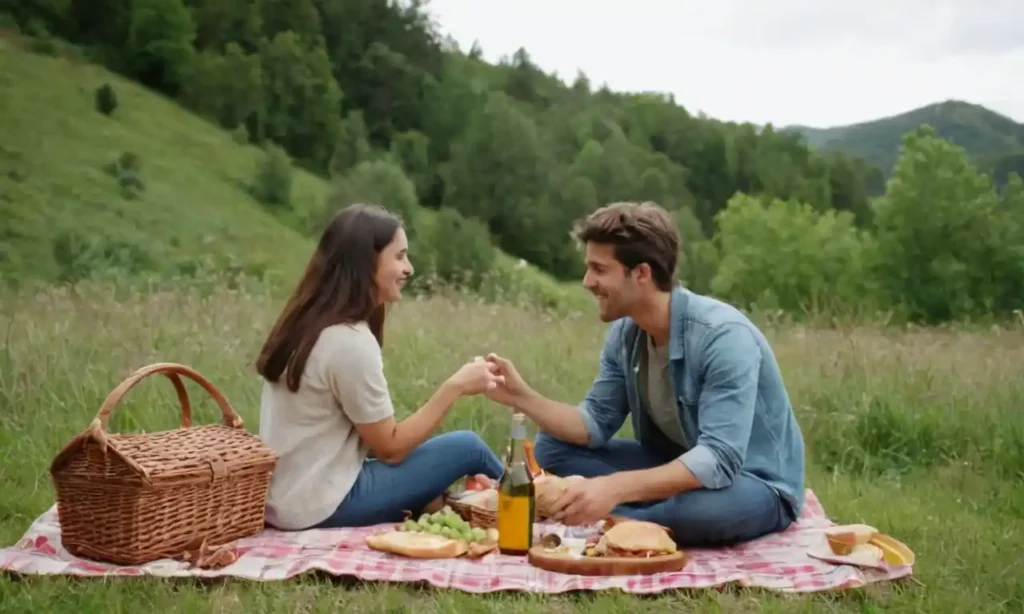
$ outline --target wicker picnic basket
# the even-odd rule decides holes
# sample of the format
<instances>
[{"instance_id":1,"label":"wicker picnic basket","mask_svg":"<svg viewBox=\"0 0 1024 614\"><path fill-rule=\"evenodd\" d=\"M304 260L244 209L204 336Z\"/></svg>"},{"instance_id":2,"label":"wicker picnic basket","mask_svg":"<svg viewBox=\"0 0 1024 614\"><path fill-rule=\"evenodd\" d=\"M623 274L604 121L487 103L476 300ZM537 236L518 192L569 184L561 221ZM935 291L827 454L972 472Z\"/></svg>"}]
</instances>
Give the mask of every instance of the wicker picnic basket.
<instances>
[{"instance_id":1,"label":"wicker picnic basket","mask_svg":"<svg viewBox=\"0 0 1024 614\"><path fill-rule=\"evenodd\" d=\"M481 505L477 496L483 496L476 493L460 493L456 495L448 495L445 499L445 503L456 513L474 527L489 528L497 527L497 514L496 505L493 509L489 506ZM535 505L534 514L535 521L540 521L544 519L543 511L540 506ZM481 493L486 491L477 491Z\"/></svg>"},{"instance_id":2,"label":"wicker picnic basket","mask_svg":"<svg viewBox=\"0 0 1024 614\"><path fill-rule=\"evenodd\" d=\"M476 495L476 493L451 493L445 496L445 503L455 512L473 527L488 528L496 527L496 509L491 509L480 505L476 505L469 501L462 501L463 497L470 499L474 499L478 496L483 496L484 491L478 491L481 495Z\"/></svg>"},{"instance_id":3,"label":"wicker picnic basket","mask_svg":"<svg viewBox=\"0 0 1024 614\"><path fill-rule=\"evenodd\" d=\"M490 494L486 491L465 491L458 493L446 493L445 502L450 508L465 520L473 527L490 528L496 527L497 521L497 493L491 489ZM529 471L534 478L543 474L534 457L532 440L523 443ZM535 506L534 511L535 521L542 521L546 516L547 509L538 502Z\"/></svg>"},{"instance_id":4,"label":"wicker picnic basket","mask_svg":"<svg viewBox=\"0 0 1024 614\"><path fill-rule=\"evenodd\" d=\"M224 397L208 380L186 365L158 362L135 371L108 395L92 423L65 446L51 464L62 543L72 555L120 565L136 565L164 558L183 559L199 565L205 551L264 530L265 506L270 477L278 458L258 437L245 431L243 421ZM135 434L109 434L106 429L112 410L132 387L155 373L168 377L174 386L181 409L181 428L167 431ZM191 405L181 375L197 382L213 399L223 414L223 423L191 427Z\"/></svg>"}]
</instances>

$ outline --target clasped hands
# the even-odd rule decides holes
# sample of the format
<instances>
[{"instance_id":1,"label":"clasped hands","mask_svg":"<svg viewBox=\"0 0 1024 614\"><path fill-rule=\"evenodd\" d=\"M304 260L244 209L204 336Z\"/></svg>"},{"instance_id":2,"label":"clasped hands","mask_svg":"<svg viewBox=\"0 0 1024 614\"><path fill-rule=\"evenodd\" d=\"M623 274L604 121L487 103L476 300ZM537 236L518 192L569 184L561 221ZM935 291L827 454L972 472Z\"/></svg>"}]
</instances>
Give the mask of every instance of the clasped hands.
<instances>
[{"instance_id":1,"label":"clasped hands","mask_svg":"<svg viewBox=\"0 0 1024 614\"><path fill-rule=\"evenodd\" d=\"M616 484L614 475L568 480L566 490L549 506L549 515L551 519L566 525L582 525L595 523L606 518L621 501L618 494L622 490ZM464 389L467 394L484 394L493 401L514 408L520 407L523 401L533 393L511 361L492 353L484 357L477 357L462 367L456 375L466 382Z\"/></svg>"},{"instance_id":2,"label":"clasped hands","mask_svg":"<svg viewBox=\"0 0 1024 614\"><path fill-rule=\"evenodd\" d=\"M493 401L511 407L516 407L519 402L532 392L518 372L512 362L491 352L485 357L477 356L465 364L452 376L451 380L463 395L484 394Z\"/></svg>"},{"instance_id":3,"label":"clasped hands","mask_svg":"<svg viewBox=\"0 0 1024 614\"><path fill-rule=\"evenodd\" d=\"M499 373L499 366L478 356L463 365L448 381L455 386L460 395L474 395L493 392L503 386L505 382L505 376Z\"/></svg>"}]
</instances>

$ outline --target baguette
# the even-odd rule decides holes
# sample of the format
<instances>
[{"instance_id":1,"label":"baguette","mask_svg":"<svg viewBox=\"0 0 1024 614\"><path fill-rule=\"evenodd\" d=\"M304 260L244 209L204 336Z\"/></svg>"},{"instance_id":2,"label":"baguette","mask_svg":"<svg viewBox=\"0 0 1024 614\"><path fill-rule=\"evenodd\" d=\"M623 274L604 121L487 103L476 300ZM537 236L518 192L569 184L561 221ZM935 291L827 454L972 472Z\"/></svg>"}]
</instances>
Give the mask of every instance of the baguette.
<instances>
[{"instance_id":1,"label":"baguette","mask_svg":"<svg viewBox=\"0 0 1024 614\"><path fill-rule=\"evenodd\" d=\"M469 551L469 543L464 541L424 532L402 531L395 530L371 535L366 538L366 543L369 548L379 551L417 559L440 559L455 558Z\"/></svg>"},{"instance_id":2,"label":"baguette","mask_svg":"<svg viewBox=\"0 0 1024 614\"><path fill-rule=\"evenodd\" d=\"M365 541L368 547L378 551L410 558L425 559L445 559L463 556L467 558L479 558L497 548L497 529L489 529L485 540L472 542L461 539L455 539L427 532L392 530L368 536Z\"/></svg>"}]
</instances>

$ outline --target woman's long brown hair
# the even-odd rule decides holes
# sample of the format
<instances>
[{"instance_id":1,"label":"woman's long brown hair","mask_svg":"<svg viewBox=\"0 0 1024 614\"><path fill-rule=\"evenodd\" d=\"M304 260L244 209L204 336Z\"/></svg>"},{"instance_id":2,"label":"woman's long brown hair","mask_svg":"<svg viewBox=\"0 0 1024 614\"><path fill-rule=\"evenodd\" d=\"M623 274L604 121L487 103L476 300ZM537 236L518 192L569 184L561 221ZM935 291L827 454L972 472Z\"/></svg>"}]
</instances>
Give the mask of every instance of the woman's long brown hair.
<instances>
[{"instance_id":1,"label":"woman's long brown hair","mask_svg":"<svg viewBox=\"0 0 1024 614\"><path fill-rule=\"evenodd\" d=\"M384 307L376 300L375 277L377 257L381 250L389 244L401 226L400 220L382 207L374 205L354 204L340 211L328 224L293 294L277 319L262 348L256 363L258 374L275 384L286 371L288 389L297 392L308 357L323 330L332 325L367 321L379 344L383 345Z\"/></svg>"}]
</instances>

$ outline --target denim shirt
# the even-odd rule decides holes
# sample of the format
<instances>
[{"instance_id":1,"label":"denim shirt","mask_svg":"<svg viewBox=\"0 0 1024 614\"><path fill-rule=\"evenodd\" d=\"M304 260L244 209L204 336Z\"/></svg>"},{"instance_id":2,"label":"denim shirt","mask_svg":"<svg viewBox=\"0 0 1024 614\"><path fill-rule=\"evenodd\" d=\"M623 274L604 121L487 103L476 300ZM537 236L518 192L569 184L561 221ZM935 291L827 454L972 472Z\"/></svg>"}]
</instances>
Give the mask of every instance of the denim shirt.
<instances>
[{"instance_id":1,"label":"denim shirt","mask_svg":"<svg viewBox=\"0 0 1024 614\"><path fill-rule=\"evenodd\" d=\"M642 402L638 384L641 353L647 336L630 317L622 318L611 325L601 354L599 372L580 409L589 436L588 447L600 448L620 430L629 414L635 438L655 458L681 461L707 490L727 488L740 473L763 482L780 494L794 519L799 516L804 504L804 442L776 360L764 336L751 321L736 308L717 300L676 286L671 295L671 315L669 343L669 374L688 446L680 446L665 437L651 419Z\"/></svg>"}]
</instances>

